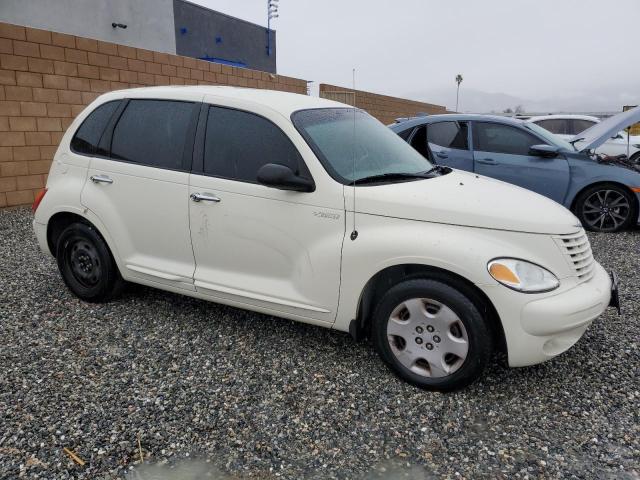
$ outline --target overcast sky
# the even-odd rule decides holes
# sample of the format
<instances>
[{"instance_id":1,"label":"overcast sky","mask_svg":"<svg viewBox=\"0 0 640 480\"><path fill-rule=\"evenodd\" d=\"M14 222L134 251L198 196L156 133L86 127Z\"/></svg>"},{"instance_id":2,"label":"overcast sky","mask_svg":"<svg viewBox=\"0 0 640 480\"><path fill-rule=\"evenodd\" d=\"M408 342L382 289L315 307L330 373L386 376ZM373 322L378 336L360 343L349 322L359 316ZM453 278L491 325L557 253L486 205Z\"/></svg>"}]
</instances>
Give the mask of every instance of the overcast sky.
<instances>
[{"instance_id":1,"label":"overcast sky","mask_svg":"<svg viewBox=\"0 0 640 480\"><path fill-rule=\"evenodd\" d=\"M364 90L444 104L451 109L455 107L455 75L463 74L460 111L498 111L521 103L530 111L564 110L583 111L621 110L622 104L640 104L640 0L315 0L280 0L280 16L272 25L277 31L277 67L279 73L315 81L351 86L352 68L356 68L356 87ZM208 7L246 20L266 25L267 0L191 0Z\"/></svg>"}]
</instances>

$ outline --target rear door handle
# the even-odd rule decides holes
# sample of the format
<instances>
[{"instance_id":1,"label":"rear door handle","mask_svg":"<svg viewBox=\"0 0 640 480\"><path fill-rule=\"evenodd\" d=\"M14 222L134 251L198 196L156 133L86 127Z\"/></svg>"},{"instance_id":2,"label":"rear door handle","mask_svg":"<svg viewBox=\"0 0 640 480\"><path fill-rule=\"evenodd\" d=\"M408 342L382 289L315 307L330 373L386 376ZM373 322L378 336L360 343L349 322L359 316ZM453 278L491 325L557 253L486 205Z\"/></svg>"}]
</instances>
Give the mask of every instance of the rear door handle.
<instances>
[{"instance_id":1,"label":"rear door handle","mask_svg":"<svg viewBox=\"0 0 640 480\"><path fill-rule=\"evenodd\" d=\"M192 193L190 196L191 200L195 202L207 201L211 202L218 203L222 200L220 198L214 195L210 194Z\"/></svg>"},{"instance_id":2,"label":"rear door handle","mask_svg":"<svg viewBox=\"0 0 640 480\"><path fill-rule=\"evenodd\" d=\"M92 175L90 178L91 181L96 184L101 183L111 184L113 183L113 179L105 175Z\"/></svg>"},{"instance_id":3,"label":"rear door handle","mask_svg":"<svg viewBox=\"0 0 640 480\"><path fill-rule=\"evenodd\" d=\"M498 161L495 160L491 158L486 158L484 159L478 159L477 162L481 164L490 165L498 165Z\"/></svg>"}]
</instances>

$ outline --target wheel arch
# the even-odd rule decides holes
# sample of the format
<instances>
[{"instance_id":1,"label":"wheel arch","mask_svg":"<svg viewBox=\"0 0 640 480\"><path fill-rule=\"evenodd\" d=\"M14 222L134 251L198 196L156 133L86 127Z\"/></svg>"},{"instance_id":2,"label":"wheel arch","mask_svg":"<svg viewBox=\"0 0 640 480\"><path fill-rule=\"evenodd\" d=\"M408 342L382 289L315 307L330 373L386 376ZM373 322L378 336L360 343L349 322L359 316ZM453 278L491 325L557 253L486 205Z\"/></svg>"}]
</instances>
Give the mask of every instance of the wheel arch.
<instances>
[{"instance_id":1,"label":"wheel arch","mask_svg":"<svg viewBox=\"0 0 640 480\"><path fill-rule=\"evenodd\" d=\"M606 185L614 185L623 189L630 193L634 203L635 212L637 212L640 207L636 194L632 191L630 187L621 182L613 180L601 180L585 185L578 190L574 195L571 201L570 208L572 212L576 213L576 204L577 200L586 190L591 188L595 186Z\"/></svg>"},{"instance_id":2,"label":"wheel arch","mask_svg":"<svg viewBox=\"0 0 640 480\"><path fill-rule=\"evenodd\" d=\"M84 216L74 212L68 211L58 211L50 217L47 223L46 239L49 250L54 257L56 256L56 244L62 232L70 225L74 223L82 223L92 227L103 240L107 246L112 256L115 258L114 252L110 241L105 236L99 227L93 222Z\"/></svg>"},{"instance_id":3,"label":"wheel arch","mask_svg":"<svg viewBox=\"0 0 640 480\"><path fill-rule=\"evenodd\" d=\"M368 280L360 296L358 304L356 318L349 324L349 333L357 340L368 337L370 333L371 317L377 301L388 289L402 281L420 278L425 279L438 280L462 291L469 298L488 321L492 336L496 342L496 346L499 351L506 354L507 350L505 333L498 312L486 294L470 281L455 273L445 269L422 264L400 264L387 267L378 272Z\"/></svg>"}]
</instances>

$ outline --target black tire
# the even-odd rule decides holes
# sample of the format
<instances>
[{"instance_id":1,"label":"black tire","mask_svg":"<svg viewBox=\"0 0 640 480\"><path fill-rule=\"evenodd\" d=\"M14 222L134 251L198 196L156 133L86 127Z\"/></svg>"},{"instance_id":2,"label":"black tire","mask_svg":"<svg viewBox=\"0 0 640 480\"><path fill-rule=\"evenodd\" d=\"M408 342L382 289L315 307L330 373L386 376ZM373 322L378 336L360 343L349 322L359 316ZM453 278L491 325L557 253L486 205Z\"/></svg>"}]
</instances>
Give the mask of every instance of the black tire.
<instances>
[{"instance_id":1,"label":"black tire","mask_svg":"<svg viewBox=\"0 0 640 480\"><path fill-rule=\"evenodd\" d=\"M493 350L493 341L491 329L467 294L439 280L415 279L402 282L389 289L382 297L375 308L372 327L372 340L375 348L382 359L399 377L416 386L427 390L450 391L465 387L479 378L490 358ZM455 370L445 376L437 377L425 373L416 373L401 363L398 359L392 347L393 335L388 335L387 328L392 314L404 302L412 299L431 299L449 308L458 318L464 326L468 350L465 357ZM425 330L418 335L422 337L418 348L426 355L432 355L423 351L430 344L429 335L438 334L438 330L430 333ZM431 351L438 352L439 345L431 343ZM440 350L439 355L446 360L445 350ZM414 334L413 340L417 343L417 338Z\"/></svg>"},{"instance_id":2,"label":"black tire","mask_svg":"<svg viewBox=\"0 0 640 480\"><path fill-rule=\"evenodd\" d=\"M640 152L636 152L635 154L631 155L630 160L633 163L640 165Z\"/></svg>"},{"instance_id":3,"label":"black tire","mask_svg":"<svg viewBox=\"0 0 640 480\"><path fill-rule=\"evenodd\" d=\"M638 213L635 195L626 188L616 184L604 183L588 187L577 196L575 203L575 213L586 230L600 232L617 232L628 228L637 221Z\"/></svg>"},{"instance_id":4,"label":"black tire","mask_svg":"<svg viewBox=\"0 0 640 480\"><path fill-rule=\"evenodd\" d=\"M59 270L66 285L76 296L85 301L98 303L108 301L120 293L124 285L116 264L106 243L93 227L84 223L73 223L63 230L59 237L56 247L56 258Z\"/></svg>"}]
</instances>

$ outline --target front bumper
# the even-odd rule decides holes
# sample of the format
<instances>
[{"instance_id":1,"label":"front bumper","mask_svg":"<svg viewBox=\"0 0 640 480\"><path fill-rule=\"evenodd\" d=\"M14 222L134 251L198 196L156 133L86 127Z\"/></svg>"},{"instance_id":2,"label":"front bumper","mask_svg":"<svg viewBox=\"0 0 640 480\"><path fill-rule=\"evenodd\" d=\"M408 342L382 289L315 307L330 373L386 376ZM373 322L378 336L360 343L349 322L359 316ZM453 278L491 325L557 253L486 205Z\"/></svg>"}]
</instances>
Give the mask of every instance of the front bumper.
<instances>
[{"instance_id":1,"label":"front bumper","mask_svg":"<svg viewBox=\"0 0 640 480\"><path fill-rule=\"evenodd\" d=\"M567 350L578 341L592 322L610 305L612 294L612 279L602 266L596 263L594 276L588 281L559 291L547 294L531 295L514 292L501 286L491 286L483 289L492 301L502 321L507 345L509 365L515 367L536 364L550 359Z\"/></svg>"}]
</instances>

